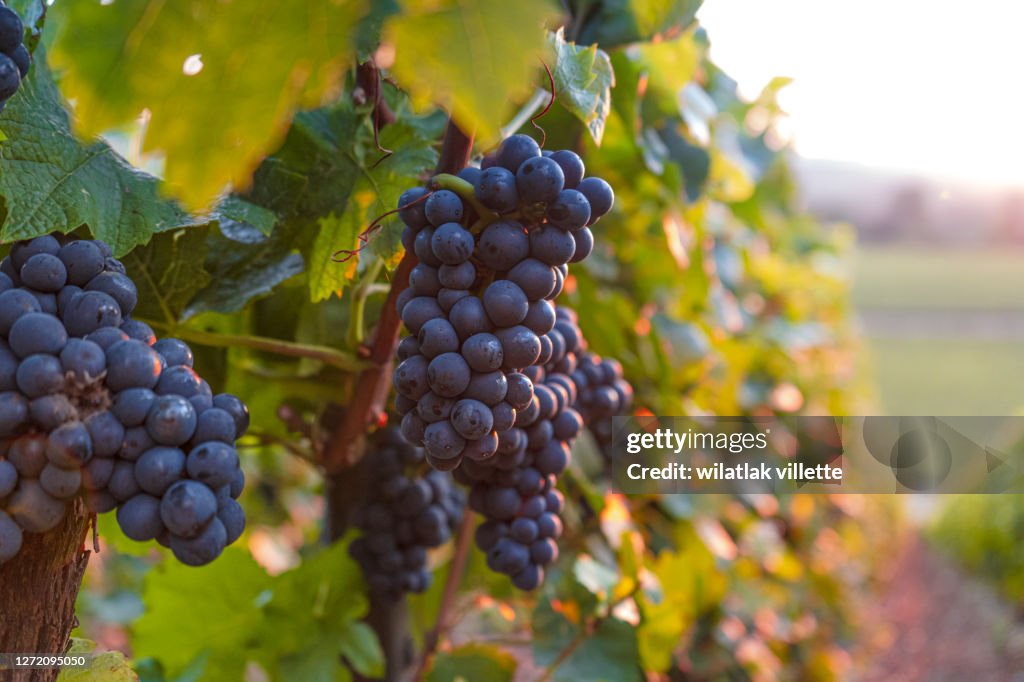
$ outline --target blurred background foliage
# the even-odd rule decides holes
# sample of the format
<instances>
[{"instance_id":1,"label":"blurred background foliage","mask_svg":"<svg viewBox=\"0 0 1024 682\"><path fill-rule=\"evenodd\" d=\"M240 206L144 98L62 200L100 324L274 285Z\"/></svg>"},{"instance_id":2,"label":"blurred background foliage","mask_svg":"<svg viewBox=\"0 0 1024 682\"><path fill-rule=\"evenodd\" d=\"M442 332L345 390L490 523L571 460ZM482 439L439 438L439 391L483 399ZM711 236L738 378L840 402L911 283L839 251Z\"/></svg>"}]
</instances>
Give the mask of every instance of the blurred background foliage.
<instances>
[{"instance_id":1,"label":"blurred background foliage","mask_svg":"<svg viewBox=\"0 0 1024 682\"><path fill-rule=\"evenodd\" d=\"M452 0L243 2L99 0L13 0L32 25L35 66L23 90L0 115L0 237L5 241L51 232L87 231L112 243L142 290L139 315L163 333L190 341L213 388L245 396L254 424L243 445L249 483L243 500L250 522L242 543L202 570L180 567L159 548L128 542L110 517L99 520L100 544L79 600L80 635L129 655L141 680L333 680L381 673L383 653L363 619L369 606L363 582L342 541L323 547L324 490L317 462L363 365L360 349L377 319L401 249L398 220L386 220L357 260L335 264L330 255L355 246L360 232L407 188L430 177L447 117L476 132L479 154L513 131L542 135L526 121L548 101L548 66L558 92L555 106L539 120L549 148L572 148L616 188L616 209L600 223L594 255L571 271L563 301L576 309L593 351L620 359L637 391L636 410L667 415L860 414L870 403L849 306L851 230L818 221L801 207L790 149L778 133L780 77L751 99L710 57L711 38L695 20L700 0L601 0L482 2ZM852 496L628 497L611 493L599 441L583 438L565 484L569 507L562 557L539 594L518 595L474 553L456 601L458 621L428 672L428 679L675 680L829 680L843 678L855 664L858 597L872 584L879 552L902 528L896 502ZM990 534L974 533L966 557L1020 598L1019 552L1006 538L1020 536L1021 514L994 513L974 497L935 532L949 541L998 516ZM419 643L435 622L452 548L443 546L430 558L437 574L432 591L410 599L410 628ZM380 97L390 120L375 130L376 108L356 65L372 58L381 68ZM1005 566L991 560L996 542L1009 559Z\"/></svg>"}]
</instances>

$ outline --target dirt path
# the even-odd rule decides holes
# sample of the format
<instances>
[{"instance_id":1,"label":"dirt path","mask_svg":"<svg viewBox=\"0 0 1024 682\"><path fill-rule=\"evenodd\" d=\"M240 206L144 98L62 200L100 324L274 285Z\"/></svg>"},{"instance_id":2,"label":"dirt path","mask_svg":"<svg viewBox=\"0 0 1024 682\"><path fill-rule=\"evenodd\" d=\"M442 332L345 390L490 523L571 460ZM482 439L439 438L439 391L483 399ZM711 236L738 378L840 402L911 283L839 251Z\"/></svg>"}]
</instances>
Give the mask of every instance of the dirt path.
<instances>
[{"instance_id":1,"label":"dirt path","mask_svg":"<svg viewBox=\"0 0 1024 682\"><path fill-rule=\"evenodd\" d=\"M877 592L869 597L862 614L863 645L858 657L861 665L854 679L861 682L1024 682L1024 623L1015 620L1010 606L989 588L961 571L948 559L937 553L915 535L900 546Z\"/></svg>"}]
</instances>

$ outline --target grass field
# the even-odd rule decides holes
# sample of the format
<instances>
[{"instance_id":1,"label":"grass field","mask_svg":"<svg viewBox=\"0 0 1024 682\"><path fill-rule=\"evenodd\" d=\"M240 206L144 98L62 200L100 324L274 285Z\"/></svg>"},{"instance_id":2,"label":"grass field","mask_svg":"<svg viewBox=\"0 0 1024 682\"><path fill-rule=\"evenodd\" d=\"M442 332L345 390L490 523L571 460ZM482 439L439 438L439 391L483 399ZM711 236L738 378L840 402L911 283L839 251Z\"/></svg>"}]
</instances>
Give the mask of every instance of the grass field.
<instances>
[{"instance_id":1,"label":"grass field","mask_svg":"<svg viewBox=\"0 0 1024 682\"><path fill-rule=\"evenodd\" d=\"M874 375L879 413L911 415L999 415L1024 413L1024 340L1017 338L993 338L991 333L973 335L965 314L963 325L956 326L955 335L936 331L933 325L923 324L919 331L902 327L897 332L880 325L864 325L865 364ZM854 276L854 304L869 319L871 310L904 310L911 313L945 316L946 320L960 310L990 309L994 315L1019 315L1024 308L1024 251L923 252L906 247L878 248L863 248L857 255Z\"/></svg>"}]
</instances>

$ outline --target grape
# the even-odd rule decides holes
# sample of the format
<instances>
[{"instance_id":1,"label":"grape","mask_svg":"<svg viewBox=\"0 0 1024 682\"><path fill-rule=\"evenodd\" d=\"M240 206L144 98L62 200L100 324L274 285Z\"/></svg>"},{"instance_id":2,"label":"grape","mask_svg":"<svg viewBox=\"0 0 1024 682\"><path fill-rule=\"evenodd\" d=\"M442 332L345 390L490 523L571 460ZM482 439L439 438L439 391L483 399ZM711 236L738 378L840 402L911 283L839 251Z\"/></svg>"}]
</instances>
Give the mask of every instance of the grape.
<instances>
[{"instance_id":1,"label":"grape","mask_svg":"<svg viewBox=\"0 0 1024 682\"><path fill-rule=\"evenodd\" d=\"M527 313L521 323L539 336L545 335L553 329L556 321L555 308L549 301L543 300L530 302Z\"/></svg>"},{"instance_id":2,"label":"grape","mask_svg":"<svg viewBox=\"0 0 1024 682\"><path fill-rule=\"evenodd\" d=\"M610 185L605 181L596 177L589 177L582 180L577 188L587 199L591 207L591 216L587 223L588 226L593 224L604 215L609 212L614 203L614 193Z\"/></svg>"},{"instance_id":3,"label":"grape","mask_svg":"<svg viewBox=\"0 0 1024 682\"><path fill-rule=\"evenodd\" d=\"M180 562L190 566L201 566L212 562L220 555L227 543L228 536L224 524L215 517L195 538L186 538L176 535L171 535L170 542L171 549L175 556Z\"/></svg>"},{"instance_id":4,"label":"grape","mask_svg":"<svg viewBox=\"0 0 1024 682\"><path fill-rule=\"evenodd\" d=\"M31 293L18 289L0 292L0 334L6 337L14 323L22 316L31 313L40 313L42 309L38 301Z\"/></svg>"},{"instance_id":5,"label":"grape","mask_svg":"<svg viewBox=\"0 0 1024 682\"><path fill-rule=\"evenodd\" d=\"M507 380L505 374L500 371L485 373L472 373L470 382L462 393L464 397L476 399L488 405L496 405L504 399L507 391Z\"/></svg>"},{"instance_id":6,"label":"grape","mask_svg":"<svg viewBox=\"0 0 1024 682\"><path fill-rule=\"evenodd\" d=\"M202 483L190 480L181 480L167 489L160 502L160 516L164 524L171 533L184 538L197 537L216 515L217 509L217 500L211 489Z\"/></svg>"},{"instance_id":7,"label":"grape","mask_svg":"<svg viewBox=\"0 0 1024 682\"><path fill-rule=\"evenodd\" d=\"M166 368L161 374L154 390L160 396L171 394L189 398L200 393L202 380L192 368L181 365Z\"/></svg>"},{"instance_id":8,"label":"grape","mask_svg":"<svg viewBox=\"0 0 1024 682\"><path fill-rule=\"evenodd\" d=\"M444 264L457 265L468 260L473 253L474 239L472 234L456 222L446 222L435 229L431 239L431 247L435 257Z\"/></svg>"},{"instance_id":9,"label":"grape","mask_svg":"<svg viewBox=\"0 0 1024 682\"><path fill-rule=\"evenodd\" d=\"M149 325L137 320L127 319L121 324L120 328L128 337L143 342L148 346L152 346L156 343L156 338L152 329Z\"/></svg>"},{"instance_id":10,"label":"grape","mask_svg":"<svg viewBox=\"0 0 1024 682\"><path fill-rule=\"evenodd\" d=\"M48 436L46 448L46 456L50 463L60 467L71 469L79 467L87 463L93 455L92 440L84 424L78 421L73 421L61 425L52 431Z\"/></svg>"},{"instance_id":11,"label":"grape","mask_svg":"<svg viewBox=\"0 0 1024 682\"><path fill-rule=\"evenodd\" d=\"M423 419L413 412L408 412L402 419L400 427L403 437L410 443L422 443L424 437L427 424Z\"/></svg>"},{"instance_id":12,"label":"grape","mask_svg":"<svg viewBox=\"0 0 1024 682\"><path fill-rule=\"evenodd\" d=\"M7 497L13 491L17 485L19 476L17 469L11 462L4 460L0 460L0 499Z\"/></svg>"},{"instance_id":13,"label":"grape","mask_svg":"<svg viewBox=\"0 0 1024 682\"><path fill-rule=\"evenodd\" d=\"M453 305L448 314L448 318L461 339L467 339L474 334L489 331L492 325L486 314L483 303L476 296L466 296Z\"/></svg>"},{"instance_id":14,"label":"grape","mask_svg":"<svg viewBox=\"0 0 1024 682\"><path fill-rule=\"evenodd\" d=\"M483 170L474 187L474 193L477 199L485 206L501 214L510 213L518 208L518 196L514 172L505 168L496 166Z\"/></svg>"},{"instance_id":15,"label":"grape","mask_svg":"<svg viewBox=\"0 0 1024 682\"><path fill-rule=\"evenodd\" d=\"M515 173L526 160L541 157L541 152L538 144L531 137L521 134L515 134L503 141L496 153L496 164Z\"/></svg>"},{"instance_id":16,"label":"grape","mask_svg":"<svg viewBox=\"0 0 1024 682\"><path fill-rule=\"evenodd\" d=\"M28 404L24 397L17 392L9 391L0 393L0 437L8 437L13 435L24 427L28 419Z\"/></svg>"},{"instance_id":17,"label":"grape","mask_svg":"<svg viewBox=\"0 0 1024 682\"><path fill-rule=\"evenodd\" d=\"M407 225L414 230L419 230L427 226L428 222L425 210L425 201L421 200L427 193L426 189L422 187L416 187L403 192L398 201L397 205L399 218Z\"/></svg>"},{"instance_id":18,"label":"grape","mask_svg":"<svg viewBox=\"0 0 1024 682\"><path fill-rule=\"evenodd\" d=\"M118 272L104 271L92 278L83 288L87 291L93 291L105 293L117 302L120 307L122 317L125 318L130 315L136 306L138 298L137 290L133 282L125 275Z\"/></svg>"},{"instance_id":19,"label":"grape","mask_svg":"<svg viewBox=\"0 0 1024 682\"><path fill-rule=\"evenodd\" d=\"M459 347L459 337L453 326L445 318L435 318L424 324L418 335L420 352L429 359L445 353L457 351Z\"/></svg>"},{"instance_id":20,"label":"grape","mask_svg":"<svg viewBox=\"0 0 1024 682\"><path fill-rule=\"evenodd\" d=\"M67 283L81 288L104 269L104 256L100 249L93 242L85 240L75 240L61 247L56 255L65 267L67 274Z\"/></svg>"},{"instance_id":21,"label":"grape","mask_svg":"<svg viewBox=\"0 0 1024 682\"><path fill-rule=\"evenodd\" d=\"M508 402L502 402L492 407L492 417L493 427L495 431L500 432L506 431L514 425L516 414L516 410ZM506 386L508 385L506 378Z\"/></svg>"},{"instance_id":22,"label":"grape","mask_svg":"<svg viewBox=\"0 0 1024 682\"><path fill-rule=\"evenodd\" d=\"M164 338L157 341L153 344L152 348L166 359L168 367L184 366L189 368L193 367L194 359L193 353L187 344L180 340L175 338Z\"/></svg>"},{"instance_id":23,"label":"grape","mask_svg":"<svg viewBox=\"0 0 1024 682\"><path fill-rule=\"evenodd\" d=\"M107 492L111 494L116 500L123 502L143 491L136 480L134 469L134 463L129 461L119 461L115 464L113 472L107 486Z\"/></svg>"},{"instance_id":24,"label":"grape","mask_svg":"<svg viewBox=\"0 0 1024 682\"><path fill-rule=\"evenodd\" d=\"M585 227L590 217L590 205L586 198L581 192L571 189L567 189L560 192L556 200L548 206L546 215L550 223L564 230L576 231Z\"/></svg>"},{"instance_id":25,"label":"grape","mask_svg":"<svg viewBox=\"0 0 1024 682\"><path fill-rule=\"evenodd\" d=\"M233 544L242 534L244 530L246 522L246 518L243 508L234 499L228 499L220 505L217 513L217 517L225 527L227 535L226 545Z\"/></svg>"},{"instance_id":26,"label":"grape","mask_svg":"<svg viewBox=\"0 0 1024 682\"><path fill-rule=\"evenodd\" d=\"M181 445L189 441L195 431L197 420L195 410L189 401L179 395L161 395L155 401L146 419L145 425L148 432L155 442L164 445Z\"/></svg>"},{"instance_id":27,"label":"grape","mask_svg":"<svg viewBox=\"0 0 1024 682\"><path fill-rule=\"evenodd\" d=\"M594 239L592 231L588 228L584 228L573 233L572 234L575 244L575 248L573 256L569 262L574 263L582 261L590 255L594 247Z\"/></svg>"},{"instance_id":28,"label":"grape","mask_svg":"<svg viewBox=\"0 0 1024 682\"><path fill-rule=\"evenodd\" d=\"M119 455L122 459L130 461L135 461L145 452L156 445L145 426L137 426L126 429L123 442L119 451Z\"/></svg>"},{"instance_id":29,"label":"grape","mask_svg":"<svg viewBox=\"0 0 1024 682\"><path fill-rule=\"evenodd\" d=\"M465 390L469 384L471 376L471 370L463 357L456 352L449 352L436 356L429 364L427 370L427 379L432 391L443 397L456 397Z\"/></svg>"},{"instance_id":30,"label":"grape","mask_svg":"<svg viewBox=\"0 0 1024 682\"><path fill-rule=\"evenodd\" d=\"M70 374L77 381L87 383L101 376L106 368L106 358L104 350L95 342L83 339L73 338L68 340L60 354L61 364L65 372ZM23 320L31 317L27 315Z\"/></svg>"},{"instance_id":31,"label":"grape","mask_svg":"<svg viewBox=\"0 0 1024 682\"><path fill-rule=\"evenodd\" d=\"M21 526L4 511L0 509L0 565L15 557L21 549L23 536Z\"/></svg>"},{"instance_id":32,"label":"grape","mask_svg":"<svg viewBox=\"0 0 1024 682\"><path fill-rule=\"evenodd\" d=\"M483 264L496 271L506 271L510 269L529 255L529 237L521 224L515 221L507 220L493 222L482 232L477 250L477 254Z\"/></svg>"},{"instance_id":33,"label":"grape","mask_svg":"<svg viewBox=\"0 0 1024 682\"><path fill-rule=\"evenodd\" d=\"M2 274L11 282L12 286L16 286L20 285L20 278L14 265L9 257L4 257L0 262L0 274Z\"/></svg>"},{"instance_id":34,"label":"grape","mask_svg":"<svg viewBox=\"0 0 1024 682\"><path fill-rule=\"evenodd\" d=\"M10 54L15 51L22 43L24 27L19 15L13 10L5 6L0 6L0 51Z\"/></svg>"},{"instance_id":35,"label":"grape","mask_svg":"<svg viewBox=\"0 0 1024 682\"><path fill-rule=\"evenodd\" d=\"M419 341L414 336L405 336L400 342L397 349L397 356L400 361L403 361L411 357L420 353Z\"/></svg>"},{"instance_id":36,"label":"grape","mask_svg":"<svg viewBox=\"0 0 1024 682\"><path fill-rule=\"evenodd\" d=\"M51 431L60 425L78 418L78 412L74 405L66 395L58 393L37 398L29 402L29 416L36 425L45 431Z\"/></svg>"},{"instance_id":37,"label":"grape","mask_svg":"<svg viewBox=\"0 0 1024 682\"><path fill-rule=\"evenodd\" d=\"M427 450L436 457L443 459L451 459L459 456L465 445L465 441L455 430L449 421L440 421L427 426L424 433L423 443Z\"/></svg>"},{"instance_id":38,"label":"grape","mask_svg":"<svg viewBox=\"0 0 1024 682\"><path fill-rule=\"evenodd\" d=\"M55 499L44 490L38 481L22 479L19 483L18 487L8 499L6 511L17 525L27 532L32 533L44 533L56 527L64 517L66 506L64 501Z\"/></svg>"},{"instance_id":39,"label":"grape","mask_svg":"<svg viewBox=\"0 0 1024 682\"><path fill-rule=\"evenodd\" d=\"M549 158L541 156L524 161L516 171L516 183L520 199L529 204L554 202L564 187L564 174L559 164Z\"/></svg>"},{"instance_id":40,"label":"grape","mask_svg":"<svg viewBox=\"0 0 1024 682\"><path fill-rule=\"evenodd\" d=\"M453 289L467 289L472 286L476 278L476 268L472 263L467 261L456 265L442 265L438 272L439 290L434 294L436 295L441 287Z\"/></svg>"},{"instance_id":41,"label":"grape","mask_svg":"<svg viewBox=\"0 0 1024 682\"><path fill-rule=\"evenodd\" d=\"M119 507L116 514L117 521L123 533L132 540L143 542L155 539L165 531L165 527L161 517L161 499L145 494L139 494L130 498Z\"/></svg>"},{"instance_id":42,"label":"grape","mask_svg":"<svg viewBox=\"0 0 1024 682\"><path fill-rule=\"evenodd\" d=\"M455 304L460 300L471 295L469 291L461 289L452 289L442 288L437 297L438 302L444 312L449 313Z\"/></svg>"},{"instance_id":43,"label":"grape","mask_svg":"<svg viewBox=\"0 0 1024 682\"><path fill-rule=\"evenodd\" d=\"M181 479L184 472L186 458L183 452L177 448L162 446L155 446L144 452L134 464L135 477L141 489L150 494L160 496L173 484Z\"/></svg>"},{"instance_id":44,"label":"grape","mask_svg":"<svg viewBox=\"0 0 1024 682\"><path fill-rule=\"evenodd\" d=\"M585 172L584 164L581 158L574 152L567 150L561 150L553 153L550 158L558 164L563 171L564 181L564 186L569 189L576 188L584 176Z\"/></svg>"},{"instance_id":45,"label":"grape","mask_svg":"<svg viewBox=\"0 0 1024 682\"><path fill-rule=\"evenodd\" d=\"M573 256L575 252L575 240L571 234L560 229L549 227L543 227L530 232L530 252L532 257L546 264L555 266L567 263Z\"/></svg>"},{"instance_id":46,"label":"grape","mask_svg":"<svg viewBox=\"0 0 1024 682\"><path fill-rule=\"evenodd\" d=\"M240 438L247 432L250 422L250 416L248 408L242 400L232 394L222 393L213 397L213 405L218 408L224 410L233 417L236 427L236 438Z\"/></svg>"},{"instance_id":47,"label":"grape","mask_svg":"<svg viewBox=\"0 0 1024 682\"><path fill-rule=\"evenodd\" d=\"M427 220L433 225L438 226L448 223L458 223L462 219L464 212L462 201L457 194L448 190L440 190L432 193L430 197L426 200L424 209Z\"/></svg>"},{"instance_id":48,"label":"grape","mask_svg":"<svg viewBox=\"0 0 1024 682\"><path fill-rule=\"evenodd\" d=\"M243 470L239 469L236 473L230 485L230 495L232 499L237 499L242 493L244 489L245 479L245 475Z\"/></svg>"},{"instance_id":49,"label":"grape","mask_svg":"<svg viewBox=\"0 0 1024 682\"><path fill-rule=\"evenodd\" d=\"M40 253L30 257L21 268L20 277L26 285L40 292L57 292L67 283L67 272L65 266L57 256L46 253Z\"/></svg>"},{"instance_id":50,"label":"grape","mask_svg":"<svg viewBox=\"0 0 1024 682\"><path fill-rule=\"evenodd\" d=\"M57 315L63 319L72 299L79 294L83 293L82 288L72 285L66 285L56 294L57 298Z\"/></svg>"},{"instance_id":51,"label":"grape","mask_svg":"<svg viewBox=\"0 0 1024 682\"><path fill-rule=\"evenodd\" d=\"M189 453L187 457L186 469L190 478L201 482L212 488L219 488L230 483L239 466L239 459L236 451L229 445L216 441L209 441L198 446Z\"/></svg>"},{"instance_id":52,"label":"grape","mask_svg":"<svg viewBox=\"0 0 1024 682\"><path fill-rule=\"evenodd\" d=\"M16 242L12 245L10 253L10 258L14 267L19 271L32 256L39 254L57 255L60 250L60 244L56 238L50 235L45 235L25 241ZM0 47L0 51L8 52L10 51Z\"/></svg>"},{"instance_id":53,"label":"grape","mask_svg":"<svg viewBox=\"0 0 1024 682\"><path fill-rule=\"evenodd\" d=\"M422 296L411 299L403 308L401 312L402 321L412 334L417 334L424 324L431 319L439 318L444 316L444 312L440 307L434 298Z\"/></svg>"},{"instance_id":54,"label":"grape","mask_svg":"<svg viewBox=\"0 0 1024 682\"><path fill-rule=\"evenodd\" d=\"M489 333L478 333L469 337L462 345L462 355L472 370L478 372L487 372L499 369L502 365L503 355L501 343L497 337Z\"/></svg>"},{"instance_id":55,"label":"grape","mask_svg":"<svg viewBox=\"0 0 1024 682\"><path fill-rule=\"evenodd\" d=\"M456 175L460 178L467 181L474 186L482 173L482 169L469 166L459 171Z\"/></svg>"},{"instance_id":56,"label":"grape","mask_svg":"<svg viewBox=\"0 0 1024 682\"><path fill-rule=\"evenodd\" d=\"M501 538L488 553L487 560L488 566L496 571L512 575L520 572L529 565L530 555L527 548L509 538Z\"/></svg>"},{"instance_id":57,"label":"grape","mask_svg":"<svg viewBox=\"0 0 1024 682\"><path fill-rule=\"evenodd\" d=\"M20 290L24 291L34 297L40 306L40 311L44 313L56 316L58 313L58 307L56 294L43 292L28 288L21 288Z\"/></svg>"},{"instance_id":58,"label":"grape","mask_svg":"<svg viewBox=\"0 0 1024 682\"><path fill-rule=\"evenodd\" d=\"M431 389L428 379L428 360L421 355L415 355L402 362L396 369L393 376L393 382L396 390L404 396L417 401Z\"/></svg>"},{"instance_id":59,"label":"grape","mask_svg":"<svg viewBox=\"0 0 1024 682\"><path fill-rule=\"evenodd\" d=\"M428 265L421 263L412 268L409 278L409 284L411 288L417 296L436 296L441 287L438 274L438 269Z\"/></svg>"},{"instance_id":60,"label":"grape","mask_svg":"<svg viewBox=\"0 0 1024 682\"><path fill-rule=\"evenodd\" d=\"M119 327L123 318L120 306L114 298L100 291L85 291L72 297L63 314L63 320L68 332L72 336L85 336L103 327ZM0 308L4 303L0 301Z\"/></svg>"},{"instance_id":61,"label":"grape","mask_svg":"<svg viewBox=\"0 0 1024 682\"><path fill-rule=\"evenodd\" d=\"M440 267L443 263L434 255L432 244L434 229L429 227L420 231L417 235L414 244L414 253L421 262L434 267Z\"/></svg>"},{"instance_id":62,"label":"grape","mask_svg":"<svg viewBox=\"0 0 1024 682\"><path fill-rule=\"evenodd\" d=\"M540 341L536 334L524 326L519 325L505 329L497 330L496 335L502 345L504 357L504 366L513 369L520 369L532 365L538 357L540 352Z\"/></svg>"},{"instance_id":63,"label":"grape","mask_svg":"<svg viewBox=\"0 0 1024 682\"><path fill-rule=\"evenodd\" d=\"M527 377L520 373L512 373L507 376L507 386L506 399L515 409L520 410L525 408L530 404L534 397L534 387L532 381Z\"/></svg>"},{"instance_id":64,"label":"grape","mask_svg":"<svg viewBox=\"0 0 1024 682\"><path fill-rule=\"evenodd\" d=\"M101 327L90 333L85 336L86 340L94 342L98 345L105 351L111 346L120 341L128 340L130 338L123 331L113 326Z\"/></svg>"},{"instance_id":65,"label":"grape","mask_svg":"<svg viewBox=\"0 0 1024 682\"><path fill-rule=\"evenodd\" d=\"M520 502L520 498L517 492L513 488L499 488L488 489L485 499L484 506L484 511L489 517L501 520L507 520L514 517L519 508Z\"/></svg>"},{"instance_id":66,"label":"grape","mask_svg":"<svg viewBox=\"0 0 1024 682\"><path fill-rule=\"evenodd\" d=\"M156 399L156 394L148 388L135 387L123 390L115 395L111 410L120 422L126 427L138 426L144 423Z\"/></svg>"},{"instance_id":67,"label":"grape","mask_svg":"<svg viewBox=\"0 0 1024 682\"><path fill-rule=\"evenodd\" d=\"M535 258L528 258L515 265L508 273L508 279L518 285L531 301L542 299L550 295L556 285L556 271L548 265Z\"/></svg>"},{"instance_id":68,"label":"grape","mask_svg":"<svg viewBox=\"0 0 1024 682\"><path fill-rule=\"evenodd\" d=\"M82 470L82 485L85 490L92 491L104 491L107 487L112 477L117 461L111 458L93 457L89 462Z\"/></svg>"},{"instance_id":69,"label":"grape","mask_svg":"<svg viewBox=\"0 0 1024 682\"><path fill-rule=\"evenodd\" d=\"M233 417L227 411L220 408L212 407L198 415L196 428L192 440L195 444L203 443L207 441L217 441L233 445L236 435L236 425Z\"/></svg>"},{"instance_id":70,"label":"grape","mask_svg":"<svg viewBox=\"0 0 1024 682\"><path fill-rule=\"evenodd\" d=\"M81 486L82 476L80 469L64 469L49 463L41 473L39 480L41 487L50 495L56 499L66 500L74 496Z\"/></svg>"},{"instance_id":71,"label":"grape","mask_svg":"<svg viewBox=\"0 0 1024 682\"><path fill-rule=\"evenodd\" d=\"M493 425L493 416L489 407L484 403L474 399L463 399L454 404L451 415L451 423L455 430L464 438L470 440L477 440L491 432Z\"/></svg>"},{"instance_id":72,"label":"grape","mask_svg":"<svg viewBox=\"0 0 1024 682\"><path fill-rule=\"evenodd\" d=\"M27 434L14 440L11 445L6 456L8 460L17 470L20 476L26 478L37 478L47 463L45 452L46 448L46 437L42 434Z\"/></svg>"},{"instance_id":73,"label":"grape","mask_svg":"<svg viewBox=\"0 0 1024 682\"><path fill-rule=\"evenodd\" d=\"M115 343L106 350L107 366L107 386L114 391L120 391L130 388L154 388L161 375L161 363L158 354L141 341L131 339Z\"/></svg>"},{"instance_id":74,"label":"grape","mask_svg":"<svg viewBox=\"0 0 1024 682\"><path fill-rule=\"evenodd\" d=\"M13 281L5 272L0 272L0 292L1 292L13 289L15 286ZM2 262L6 262L6 258L5 260Z\"/></svg>"},{"instance_id":75,"label":"grape","mask_svg":"<svg viewBox=\"0 0 1024 682\"><path fill-rule=\"evenodd\" d=\"M92 442L94 455L100 457L112 457L120 450L125 437L125 428L111 411L101 411L93 414L85 419L84 424L89 433Z\"/></svg>"},{"instance_id":76,"label":"grape","mask_svg":"<svg viewBox=\"0 0 1024 682\"><path fill-rule=\"evenodd\" d=\"M416 414L427 424L433 423L439 421L449 418L454 402L451 398L442 397L433 392L429 392L418 400Z\"/></svg>"}]
</instances>

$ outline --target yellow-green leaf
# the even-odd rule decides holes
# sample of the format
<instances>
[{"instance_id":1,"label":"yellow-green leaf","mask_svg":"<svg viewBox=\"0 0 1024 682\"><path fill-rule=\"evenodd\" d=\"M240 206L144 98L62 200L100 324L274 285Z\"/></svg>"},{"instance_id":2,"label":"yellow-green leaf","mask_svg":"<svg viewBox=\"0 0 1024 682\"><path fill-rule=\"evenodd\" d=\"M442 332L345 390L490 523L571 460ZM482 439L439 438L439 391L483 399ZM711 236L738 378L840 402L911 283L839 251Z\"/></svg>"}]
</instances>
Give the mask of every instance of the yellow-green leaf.
<instances>
[{"instance_id":1,"label":"yellow-green leaf","mask_svg":"<svg viewBox=\"0 0 1024 682\"><path fill-rule=\"evenodd\" d=\"M77 132L88 137L131 121L148 111L143 151L160 153L166 158L165 179L172 192L191 208L207 207L229 183L245 187L260 159L282 142L293 113L300 104L314 104L335 93L353 53L352 29L362 14L363 2L351 0L296 0L288 3L265 0L224 0L213 3L196 0L118 0L112 3L95 0L65 0L51 7L61 28L54 45L53 63L65 72L61 88L76 104Z\"/></svg>"},{"instance_id":2,"label":"yellow-green leaf","mask_svg":"<svg viewBox=\"0 0 1024 682\"><path fill-rule=\"evenodd\" d=\"M402 13L388 21L386 40L396 48L393 72L399 83L417 99L442 105L449 109L456 122L465 130L475 130L484 143L496 139L512 102L530 92L545 46L544 22L552 14L553 6L549 0L518 0L514 2L475 0L405 0L402 4Z\"/></svg>"}]
</instances>

